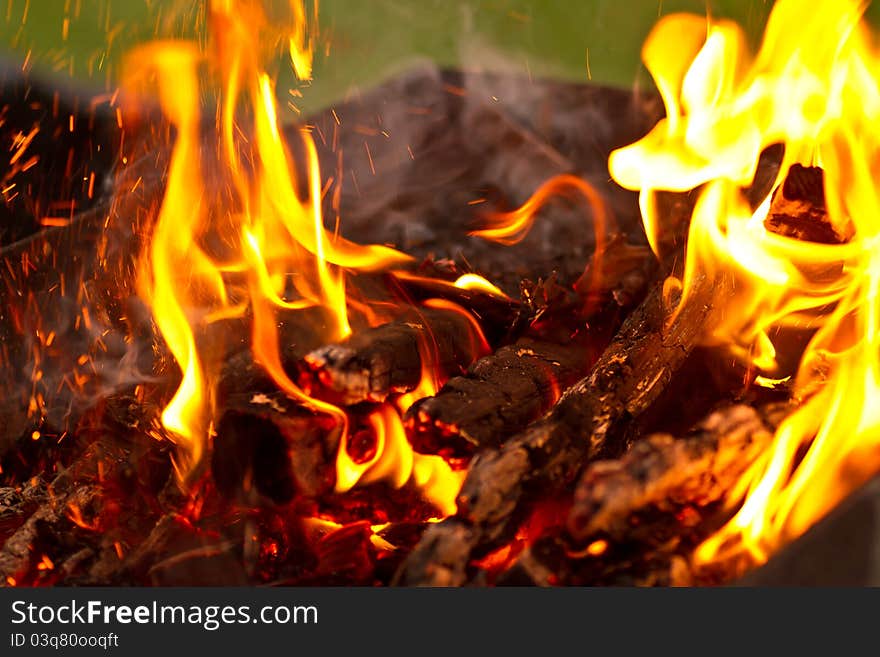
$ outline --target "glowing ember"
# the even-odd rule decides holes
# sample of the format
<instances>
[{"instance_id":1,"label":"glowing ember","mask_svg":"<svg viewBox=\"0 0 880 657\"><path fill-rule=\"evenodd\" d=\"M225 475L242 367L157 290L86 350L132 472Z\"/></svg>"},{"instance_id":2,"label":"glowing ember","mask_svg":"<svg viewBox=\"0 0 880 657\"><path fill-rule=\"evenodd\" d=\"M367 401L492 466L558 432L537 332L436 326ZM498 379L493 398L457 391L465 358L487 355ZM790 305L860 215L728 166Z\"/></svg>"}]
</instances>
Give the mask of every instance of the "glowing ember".
<instances>
[{"instance_id":1,"label":"glowing ember","mask_svg":"<svg viewBox=\"0 0 880 657\"><path fill-rule=\"evenodd\" d=\"M657 25L644 46L643 57L663 96L668 116L644 139L611 155L610 169L614 179L627 188L639 190L644 221L653 245L663 226L655 202L655 190L685 191L702 185L690 229L683 285L685 305L697 277L705 275L732 294L705 341L724 346L754 367L761 385L773 384L790 375L777 364L774 340L778 328L813 332L794 378L794 392L803 404L779 428L773 445L746 474L727 501L739 510L727 526L700 547L695 558L703 563L745 554L760 563L781 545L802 533L880 467L880 372L878 323L880 276L880 197L877 192L880 103L880 59L861 17L867 3L854 0L819 0L806 9L799 0L779 0L772 11L760 51L752 59L742 30L733 23L686 15L670 15ZM794 163L824 168L827 210L834 232L852 237L844 244L817 244L771 233L763 226L770 198L753 214L741 191L752 182L762 149L780 143L786 147L778 184Z\"/></svg>"}]
</instances>

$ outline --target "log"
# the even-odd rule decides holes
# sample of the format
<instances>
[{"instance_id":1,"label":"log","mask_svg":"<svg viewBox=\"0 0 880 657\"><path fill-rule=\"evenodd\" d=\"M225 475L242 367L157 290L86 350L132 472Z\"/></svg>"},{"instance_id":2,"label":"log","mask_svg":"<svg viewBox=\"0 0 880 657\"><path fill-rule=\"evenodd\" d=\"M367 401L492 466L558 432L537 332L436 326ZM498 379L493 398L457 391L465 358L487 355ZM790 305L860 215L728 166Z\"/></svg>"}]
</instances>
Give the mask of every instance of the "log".
<instances>
[{"instance_id":1,"label":"log","mask_svg":"<svg viewBox=\"0 0 880 657\"><path fill-rule=\"evenodd\" d=\"M658 284L626 321L589 375L570 388L546 416L504 444L500 450L482 452L475 457L458 498L458 514L430 528L399 572L399 582L408 585L463 585L468 579L468 563L511 541L536 497L558 494L572 482L585 461L616 456L625 449L621 437L628 422L643 413L662 392L693 349L710 319L717 295L704 276L695 279L690 302L682 307L668 326L664 326L667 317L662 286Z\"/></svg>"},{"instance_id":2,"label":"log","mask_svg":"<svg viewBox=\"0 0 880 657\"><path fill-rule=\"evenodd\" d=\"M638 442L620 459L594 462L587 467L578 484L567 525L570 535L576 540L582 542L600 534L614 541L633 540L640 531L630 521L636 515L654 509L670 514L686 506L705 507L720 500L769 444L775 429L791 409L791 404L781 402L756 409L746 404L736 404L715 411L685 436L677 437L662 433L652 435Z\"/></svg>"},{"instance_id":3,"label":"log","mask_svg":"<svg viewBox=\"0 0 880 657\"><path fill-rule=\"evenodd\" d=\"M558 400L559 393L579 378L592 361L589 340L579 337L566 346L553 341L524 337L481 359L470 368L465 376L454 377L447 382L436 396L424 398L413 405L406 414L407 427L411 430L413 443L420 452L433 453L449 450L456 456L466 456L481 447L497 447L508 437L538 417Z\"/></svg>"},{"instance_id":4,"label":"log","mask_svg":"<svg viewBox=\"0 0 880 657\"><path fill-rule=\"evenodd\" d=\"M756 407L740 403L718 408L683 437L656 433L637 443L620 459L594 462L588 466L580 480L565 528L553 528L523 550L512 565L496 580L501 584L562 585L689 585L697 576L689 566L690 551L719 525L719 503L770 442L776 428L794 407L788 402L769 402Z\"/></svg>"},{"instance_id":5,"label":"log","mask_svg":"<svg viewBox=\"0 0 880 657\"><path fill-rule=\"evenodd\" d=\"M627 318L588 376L570 387L550 412L498 449L476 455L458 498L457 514L431 527L398 572L397 582L410 585L461 585L473 575L469 564L510 542L538 499L559 494L572 484L586 461L617 456L625 450L627 429L651 408L684 365L706 329L713 321L715 302L726 294L719 284L698 273L691 282L689 302L677 309L678 300L666 299L663 282L656 284L643 302ZM667 253L660 271L669 272L680 258L694 198L692 194L660 193L657 202L665 208L670 230L661 235L661 252ZM778 165L779 149L766 149L753 186L745 193L754 206L770 192L768 186L776 178L761 173Z\"/></svg>"},{"instance_id":6,"label":"log","mask_svg":"<svg viewBox=\"0 0 880 657\"><path fill-rule=\"evenodd\" d=\"M541 322L532 321L523 337L476 362L464 376L451 378L436 395L419 401L408 412L407 419L416 443L421 450L437 453L443 446L466 452L476 447L495 447L549 410L563 391L587 373L622 317L643 294L656 263L646 247L629 245L621 236L611 239L602 261L603 271L599 277L600 290L586 290L589 271L582 279L582 295L589 298L589 313L552 300L541 311Z\"/></svg>"},{"instance_id":7,"label":"log","mask_svg":"<svg viewBox=\"0 0 880 657\"><path fill-rule=\"evenodd\" d=\"M460 372L488 349L481 332L476 330L476 321L469 313L444 307L410 309L403 318L390 323L357 333L345 342L319 348L306 355L307 377L313 387L329 391L333 400L346 405L367 401L384 401L390 394L407 392L417 388L425 368L436 376L451 375Z\"/></svg>"},{"instance_id":8,"label":"log","mask_svg":"<svg viewBox=\"0 0 880 657\"><path fill-rule=\"evenodd\" d=\"M334 464L340 436L333 419L310 411L278 392L268 394L254 392L232 396L227 400L216 424L211 459L211 471L218 490L227 497L236 498L251 505L262 499L278 504L289 503L297 494L312 497L330 493L335 482Z\"/></svg>"}]
</instances>

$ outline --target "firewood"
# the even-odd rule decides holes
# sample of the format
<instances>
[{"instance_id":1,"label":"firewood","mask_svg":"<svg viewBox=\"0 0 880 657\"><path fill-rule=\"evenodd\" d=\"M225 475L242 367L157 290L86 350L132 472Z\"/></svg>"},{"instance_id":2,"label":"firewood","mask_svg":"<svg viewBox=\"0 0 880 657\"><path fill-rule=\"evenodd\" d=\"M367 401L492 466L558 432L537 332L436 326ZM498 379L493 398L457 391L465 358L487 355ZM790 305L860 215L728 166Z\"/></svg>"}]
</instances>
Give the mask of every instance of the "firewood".
<instances>
[{"instance_id":1,"label":"firewood","mask_svg":"<svg viewBox=\"0 0 880 657\"><path fill-rule=\"evenodd\" d=\"M537 497L560 494L575 478L585 462L618 456L625 449L624 433L633 420L645 413L664 391L717 316L714 312L716 302L725 296L726 279L714 280L699 272L690 279L688 303L676 304L675 313L665 299L664 284L659 284L627 319L589 375L570 388L547 415L497 449L476 455L458 498L458 514L430 528L398 573L400 583L424 585L453 585L465 583L469 577L469 564L511 541ZM773 165L776 157L770 152L763 160ZM762 199L766 194L747 193L750 198ZM676 261L675 249L666 260ZM678 244L674 234L670 243Z\"/></svg>"},{"instance_id":2,"label":"firewood","mask_svg":"<svg viewBox=\"0 0 880 657\"><path fill-rule=\"evenodd\" d=\"M334 462L340 434L332 418L309 411L280 393L252 393L234 395L227 399L216 423L211 460L211 472L218 490L228 497L239 498L245 502L254 503L260 498L281 504L289 502L296 494L314 497L329 493L335 482Z\"/></svg>"},{"instance_id":3,"label":"firewood","mask_svg":"<svg viewBox=\"0 0 880 657\"><path fill-rule=\"evenodd\" d=\"M594 462L588 466L579 482L566 528L555 528L536 539L517 556L515 562L496 578L499 584L563 585L688 585L698 576L689 565L690 552L719 525L719 503L770 442L776 428L793 408L790 402L768 402L756 408L739 402L715 411L683 437L657 433L637 443L620 459Z\"/></svg>"},{"instance_id":4,"label":"firewood","mask_svg":"<svg viewBox=\"0 0 880 657\"><path fill-rule=\"evenodd\" d=\"M78 530L70 515L71 509L100 508L100 488L93 485L79 485L67 490L62 486L52 487L52 494L60 497L44 500L39 506L15 532L9 536L0 550L0 581L26 584L25 577L32 576L38 563L59 544L75 544ZM54 570L55 564L51 557L46 565Z\"/></svg>"},{"instance_id":5,"label":"firewood","mask_svg":"<svg viewBox=\"0 0 880 657\"><path fill-rule=\"evenodd\" d=\"M744 404L735 404L712 413L690 433L682 437L674 437L668 434L654 434L638 442L620 459L594 462L586 468L577 487L567 526L572 537L580 542L599 535L616 541L631 540L641 531L629 521L634 515L649 510L672 512L684 506L704 507L721 499L731 487L769 444L776 426L791 409L790 403L781 402L756 409Z\"/></svg>"},{"instance_id":6,"label":"firewood","mask_svg":"<svg viewBox=\"0 0 880 657\"><path fill-rule=\"evenodd\" d=\"M413 441L421 451L437 453L445 448L464 455L478 447L497 447L508 437L548 410L558 397L556 390L564 389L577 380L591 364L589 340L579 338L564 346L555 342L524 337L512 345L505 346L474 364L465 376L451 378L437 395L416 402L407 413L408 426L413 430Z\"/></svg>"},{"instance_id":7,"label":"firewood","mask_svg":"<svg viewBox=\"0 0 880 657\"><path fill-rule=\"evenodd\" d=\"M657 285L641 305L630 315L588 376L571 387L545 417L505 443L500 450L481 452L475 457L458 498L458 513L429 529L400 572L400 581L405 584L454 585L466 582L468 561L485 555L511 540L537 496L558 493L571 483L586 460L616 456L625 448L620 438L627 422L646 410L668 384L696 344L710 316L715 298L704 276L695 281L690 302L679 309L671 324L664 326L667 316L662 285Z\"/></svg>"},{"instance_id":8,"label":"firewood","mask_svg":"<svg viewBox=\"0 0 880 657\"><path fill-rule=\"evenodd\" d=\"M311 381L329 391L343 404L352 404L364 401L384 401L390 394L413 390L420 382L425 368L439 375L453 375L461 371L486 351L481 334L475 331L476 320L464 312L441 307L412 308L405 317L384 325L358 333L343 343L325 346L309 353L305 358Z\"/></svg>"},{"instance_id":9,"label":"firewood","mask_svg":"<svg viewBox=\"0 0 880 657\"><path fill-rule=\"evenodd\" d=\"M805 167L795 163L789 170L783 184L775 190L765 223L766 228L772 232L796 239L827 244L838 244L846 242L852 235L853 226L834 226L829 221L825 204L824 177L822 169L817 167Z\"/></svg>"},{"instance_id":10,"label":"firewood","mask_svg":"<svg viewBox=\"0 0 880 657\"><path fill-rule=\"evenodd\" d=\"M436 395L417 402L408 412L408 421L415 434L414 439L422 449L435 453L445 445L454 448L463 441L473 447L495 447L549 410L562 392L588 372L621 318L643 293L655 262L646 247L630 245L619 236L611 239L602 260L602 271L597 279L599 289L589 289L590 271L583 276L579 285L583 296L577 298L591 309L586 313L579 312L580 308L554 307L565 304L550 300L539 321L534 321L521 338L476 362L464 376L451 378ZM552 331L539 328L548 324L554 326Z\"/></svg>"}]
</instances>

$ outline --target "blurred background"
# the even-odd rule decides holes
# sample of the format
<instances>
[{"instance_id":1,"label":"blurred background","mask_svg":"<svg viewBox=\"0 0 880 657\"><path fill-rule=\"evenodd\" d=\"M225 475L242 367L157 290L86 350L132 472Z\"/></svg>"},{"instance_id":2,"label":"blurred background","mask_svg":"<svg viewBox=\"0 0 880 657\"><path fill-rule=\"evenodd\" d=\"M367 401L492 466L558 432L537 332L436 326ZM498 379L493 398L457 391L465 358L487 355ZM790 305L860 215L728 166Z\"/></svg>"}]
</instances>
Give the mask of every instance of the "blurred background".
<instances>
[{"instance_id":1,"label":"blurred background","mask_svg":"<svg viewBox=\"0 0 880 657\"><path fill-rule=\"evenodd\" d=\"M303 102L306 111L326 105L358 88L370 85L420 60L429 59L444 65L522 73L534 76L599 82L622 86L648 82L638 54L643 40L658 17L682 10L733 18L742 24L753 40L758 40L773 0L320 0L321 53L317 56L314 81ZM26 63L36 71L49 71L111 89L115 84L121 56L131 45L157 37L195 35L205 4L194 0L6 0L0 4L0 45L3 57ZM880 6L868 10L874 19L880 16ZM809 11L810 0L804 0L804 11Z\"/></svg>"}]
</instances>

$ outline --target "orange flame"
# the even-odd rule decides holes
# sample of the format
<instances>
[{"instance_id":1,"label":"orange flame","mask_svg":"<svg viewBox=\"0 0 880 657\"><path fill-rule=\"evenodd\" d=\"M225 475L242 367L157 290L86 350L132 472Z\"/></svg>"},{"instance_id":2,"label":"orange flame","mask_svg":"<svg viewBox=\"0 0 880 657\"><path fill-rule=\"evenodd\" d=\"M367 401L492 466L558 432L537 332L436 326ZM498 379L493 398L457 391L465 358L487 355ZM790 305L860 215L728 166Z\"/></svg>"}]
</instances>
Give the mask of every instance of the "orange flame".
<instances>
[{"instance_id":1,"label":"orange flame","mask_svg":"<svg viewBox=\"0 0 880 657\"><path fill-rule=\"evenodd\" d=\"M439 456L425 455L414 452L407 439L403 425L396 410L388 404L383 404L368 417L376 442L373 456L365 462L357 463L350 457L346 438L337 452L337 492L346 492L357 484L365 485L384 481L394 488L399 488L411 480L421 490L423 497L446 516L456 512L455 499L464 477L464 471L455 471Z\"/></svg>"},{"instance_id":2,"label":"orange flame","mask_svg":"<svg viewBox=\"0 0 880 657\"><path fill-rule=\"evenodd\" d=\"M481 276L470 273L459 276L453 283L455 287L466 290L483 292L483 293L507 299L509 298L505 293L496 286Z\"/></svg>"},{"instance_id":3,"label":"orange flame","mask_svg":"<svg viewBox=\"0 0 880 657\"><path fill-rule=\"evenodd\" d=\"M479 230L471 231L471 235L507 245L516 244L523 240L533 225L536 215L547 202L557 196L566 196L576 193L583 197L592 211L595 244L594 255L589 284L589 291L597 291L602 268L602 258L607 246L607 239L610 233L611 223L610 213L603 197L593 186L581 178L570 174L560 174L543 183L521 207L509 212L489 214L491 226Z\"/></svg>"},{"instance_id":4,"label":"orange flame","mask_svg":"<svg viewBox=\"0 0 880 657\"><path fill-rule=\"evenodd\" d=\"M705 275L733 291L706 338L707 343L725 345L771 379L783 378L772 336L779 327L815 331L802 356L795 380L795 393L803 405L780 426L771 449L759 459L729 496L730 509L740 508L729 524L698 549L694 558L701 563L743 555L758 562L801 533L880 468L880 316L880 199L875 182L880 174L880 57L861 18L867 3L856 0L816 0L807 10L799 0L778 0L771 14L759 53L752 59L742 29L730 22L677 14L662 19L648 38L642 53L666 104L667 116L641 141L613 153L609 163L612 177L625 187L639 191L644 222L653 247L663 224L653 200L655 190L685 191L703 185L691 222L684 276L682 305L691 299L696 279ZM779 142L786 147L778 184L794 163L823 167L829 222L853 235L847 244L829 245L801 241L769 232L764 225L769 198L753 214L741 192L754 178L761 150Z\"/></svg>"},{"instance_id":5,"label":"orange flame","mask_svg":"<svg viewBox=\"0 0 880 657\"><path fill-rule=\"evenodd\" d=\"M369 417L378 445L369 463L354 463L347 451L349 418L344 410L305 393L285 371L279 351L278 313L308 310L321 313L323 334L328 341L343 339L351 332L346 284L346 272L382 270L408 262L411 258L385 246L360 246L326 231L321 211L322 189L317 150L307 130L299 133L305 158L305 175L301 180L281 133L272 81L259 64L262 42L277 27L269 23L258 1L217 0L211 4L214 54L206 61L217 66L224 86L217 121L220 144L217 161L206 162L201 151L200 67L206 60L192 43L167 42L141 47L129 57L127 83L137 88L156 77L161 107L177 132L165 196L141 263L140 292L152 307L156 324L183 376L180 385L161 415L164 426L180 446L179 473L183 478L194 472L208 446L218 359L204 337L206 324L224 317L250 317L252 355L285 394L305 406L334 418L341 435L337 464L337 491L344 492L356 485L384 481L397 488L410 481L441 511L451 514L461 478L441 458L413 453L395 408L385 404ZM311 69L312 30L303 24L306 14L300 2L294 0L291 54L297 74L303 80ZM219 169L223 193L208 194L205 171ZM479 326L475 326L475 355L486 349ZM209 249L207 235L215 237ZM214 244L218 235L223 247Z\"/></svg>"}]
</instances>

